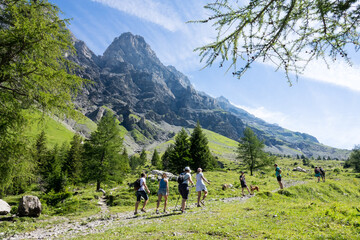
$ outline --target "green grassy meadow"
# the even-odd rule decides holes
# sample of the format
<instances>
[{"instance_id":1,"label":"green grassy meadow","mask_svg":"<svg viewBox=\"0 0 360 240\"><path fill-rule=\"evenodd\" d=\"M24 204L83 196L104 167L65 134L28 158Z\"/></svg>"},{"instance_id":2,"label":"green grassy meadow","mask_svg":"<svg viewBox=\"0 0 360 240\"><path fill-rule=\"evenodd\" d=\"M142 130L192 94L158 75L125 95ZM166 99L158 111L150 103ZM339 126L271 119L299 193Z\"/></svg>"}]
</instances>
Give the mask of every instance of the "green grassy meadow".
<instances>
[{"instance_id":1,"label":"green grassy meadow","mask_svg":"<svg viewBox=\"0 0 360 240\"><path fill-rule=\"evenodd\" d=\"M245 200L241 198L241 191L238 178L241 165L235 170L220 170L204 173L205 177L212 182L208 186L209 194L206 200L206 206L201 208L195 207L196 199L195 189L192 189L188 204L189 208L185 214L173 211L178 199L177 182L170 182L169 214L155 215L157 183L147 180L151 192L149 204L147 206L148 212L141 214L139 218L132 218L135 201L134 191L126 184L135 180L138 175L130 174L122 184L109 183L102 186L107 193L108 212L104 215L97 203L102 194L95 191L95 185L72 186L68 187L69 197L52 206L46 204L46 200L35 188L30 194L39 195L44 205L44 211L40 218L36 219L24 218L17 218L12 222L0 222L0 232L5 232L7 236L11 234L42 228L49 228L55 224L60 224L68 221L73 222L86 222L93 218L105 218L117 214L128 213L130 220L115 219L111 227L96 233L79 237L71 236L77 239L161 239L277 239L360 239L360 197L360 176L348 170L342 170L340 161L327 161L315 162L321 164L327 172L326 182L317 183L312 171L308 173L296 172L291 171L296 161L292 159L279 159L278 163L283 171L284 190L280 190L272 168L266 169L262 175L260 170L255 172L254 176L245 175L248 185L257 185L260 189L253 197ZM10 196L4 199L15 208L20 196ZM234 186L224 191L221 187L226 183ZM297 164L306 169L311 169L304 166Z\"/></svg>"},{"instance_id":2,"label":"green grassy meadow","mask_svg":"<svg viewBox=\"0 0 360 240\"><path fill-rule=\"evenodd\" d=\"M39 218L13 217L9 220L0 220L0 237L8 238L16 234L42 229L46 231L57 225L76 223L84 225L96 220L105 222L112 218L112 224L105 228L100 225L96 227L98 233L59 235L58 238L91 239L233 239L360 239L360 175L344 169L341 161L329 160L310 160L310 166L303 166L302 159L280 158L276 161L281 168L285 190L280 190L272 167L254 172L253 177L236 158L235 151L238 143L208 130L204 130L212 153L225 164L225 168L203 173L211 183L207 186L209 191L205 207L196 207L196 189L191 189L187 212L183 215L174 210L180 203L176 182L170 182L170 191L168 207L169 214L155 214L158 183L148 178L147 184L151 192L147 212L134 219L135 191L127 185L133 182L143 171L150 172L151 168L144 167L126 175L122 183L108 182L101 185L105 192L106 212L104 212L99 203L103 193L95 191L95 183L67 187L66 192L59 194L44 194L36 185L30 186L27 192L16 196L7 196L3 199L11 204L13 214L22 195L37 195L43 204L43 212ZM45 119L33 124L28 130L30 136L36 136L45 127L50 147L65 141L70 143L73 133L57 121L45 116ZM239 179L240 171L245 171L247 184L259 186L260 190L252 197L241 198L241 189ZM326 182L317 183L311 165L324 167L327 177ZM298 166L307 169L307 173L291 171ZM33 119L41 118L41 113L32 113L29 117ZM86 124L96 130L96 126L86 120L78 124ZM222 190L222 184L232 185L230 189ZM151 158L152 152L148 152L148 158ZM128 217L118 217L124 214ZM124 128L121 133L126 134ZM145 165L150 166L149 162Z\"/></svg>"}]
</instances>

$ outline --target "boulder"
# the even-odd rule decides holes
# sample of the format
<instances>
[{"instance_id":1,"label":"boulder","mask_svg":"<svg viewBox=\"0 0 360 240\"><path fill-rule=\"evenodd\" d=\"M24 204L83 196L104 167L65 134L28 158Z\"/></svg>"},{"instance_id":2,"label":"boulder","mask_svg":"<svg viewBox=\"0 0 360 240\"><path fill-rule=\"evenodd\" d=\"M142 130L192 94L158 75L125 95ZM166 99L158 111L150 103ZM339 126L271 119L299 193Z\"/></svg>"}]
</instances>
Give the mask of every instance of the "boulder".
<instances>
[{"instance_id":1,"label":"boulder","mask_svg":"<svg viewBox=\"0 0 360 240\"><path fill-rule=\"evenodd\" d=\"M298 166L298 167L295 168L291 171L296 171L305 172L306 174L307 170L304 169Z\"/></svg>"},{"instance_id":2,"label":"boulder","mask_svg":"<svg viewBox=\"0 0 360 240\"><path fill-rule=\"evenodd\" d=\"M169 172L165 172L167 175L168 179L171 181L175 181L177 180L177 176ZM152 170L150 173L150 174L155 175L161 176L159 177L161 178L163 173L164 173L164 171L158 170Z\"/></svg>"},{"instance_id":3,"label":"boulder","mask_svg":"<svg viewBox=\"0 0 360 240\"><path fill-rule=\"evenodd\" d=\"M24 195L20 201L18 209L18 214L19 216L38 217L40 216L42 209L41 203L38 197L29 195L25 196Z\"/></svg>"},{"instance_id":4,"label":"boulder","mask_svg":"<svg viewBox=\"0 0 360 240\"><path fill-rule=\"evenodd\" d=\"M10 205L6 202L5 201L0 199L0 215L6 215L10 213L11 209Z\"/></svg>"}]
</instances>

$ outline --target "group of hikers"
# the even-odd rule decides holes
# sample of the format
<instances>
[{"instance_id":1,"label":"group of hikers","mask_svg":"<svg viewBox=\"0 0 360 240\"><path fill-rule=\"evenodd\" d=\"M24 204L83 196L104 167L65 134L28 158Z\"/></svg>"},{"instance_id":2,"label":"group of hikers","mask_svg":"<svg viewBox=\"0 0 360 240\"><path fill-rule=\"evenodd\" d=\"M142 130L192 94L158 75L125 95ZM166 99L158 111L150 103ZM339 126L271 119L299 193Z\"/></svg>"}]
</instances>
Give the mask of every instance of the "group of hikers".
<instances>
[{"instance_id":1,"label":"group of hikers","mask_svg":"<svg viewBox=\"0 0 360 240\"><path fill-rule=\"evenodd\" d=\"M190 167L185 167L183 173L179 175L178 182L178 190L182 198L181 207L180 211L184 214L186 206L186 202L189 196L190 188L195 186L195 185L192 179ZM198 167L196 177L197 206L197 207L206 206L204 201L208 194L208 191L206 187L205 183L210 184L210 183L204 176L202 169ZM135 206L135 210L134 215L138 215L138 208L142 197L144 200L143 206L140 211L146 212L145 208L147 204L149 199L148 195L150 192L146 184L146 173L141 173L140 180L140 186L136 192L136 196L137 200ZM160 181L159 180L158 201L157 199L156 213L159 214L159 208L162 198L164 198L164 213L167 213L167 206L169 191L169 180L166 173L164 172ZM241 172L240 179L242 190L242 194L244 197L244 189L248 190L249 194L252 194L249 189L246 183L245 176L244 172ZM281 189L283 188L281 181L281 169L275 163L275 173Z\"/></svg>"},{"instance_id":2,"label":"group of hikers","mask_svg":"<svg viewBox=\"0 0 360 240\"><path fill-rule=\"evenodd\" d=\"M190 167L185 167L183 173L179 175L178 182L178 190L182 198L181 207L181 212L184 213L186 206L186 202L189 196L190 188L195 186L195 185L192 179ZM197 207L206 206L204 201L207 196L208 192L205 183L210 184L210 183L204 176L202 169L198 167L196 177L196 192L198 193L197 200ZM136 196L137 200L135 206L135 210L134 214L137 215L138 213L138 207L142 197L144 200L143 206L141 209L142 212L146 212L145 208L147 204L149 199L148 195L150 192L146 184L146 174L141 172L140 186L136 192ZM162 198L164 198L164 213L167 213L167 206L169 191L169 180L166 173L164 172L160 181L159 182L158 198L157 202L156 213L159 214L159 208ZM246 183L245 177L245 173L242 171L239 178L242 190L242 196L244 196L244 189L248 189L247 190L250 195L254 194L250 190ZM275 171L275 175L277 179L280 189L283 189L283 185L281 175L282 171L278 165L274 164ZM325 171L320 167L315 167L315 177L317 177L320 183L320 176L325 183ZM258 191L258 187L256 187Z\"/></svg>"},{"instance_id":3,"label":"group of hikers","mask_svg":"<svg viewBox=\"0 0 360 240\"><path fill-rule=\"evenodd\" d=\"M181 212L184 213L186 206L186 202L189 196L190 188L195 186L191 176L191 171L190 167L185 167L184 172L180 175L178 180L179 184L178 186L178 190L182 198L181 208ZM204 201L208 193L205 183L210 184L210 182L205 178L201 168L198 167L196 177L196 190L198 193L197 204L197 208L202 206L199 204L205 205ZM142 212L146 212L145 208L149 198L147 195L151 193L146 184L146 174L141 172L140 184L140 188L136 192L136 196L137 200L135 206L135 210L134 214L137 215L138 213L138 207L142 197L144 200L143 206L141 209ZM168 200L169 190L169 181L165 172L164 172L160 181L159 182L158 198L157 202L156 213L159 214L159 205L163 197L164 199L164 213L168 213L166 209ZM203 191L203 196L201 200L201 198ZM191 186L188 185L191 184Z\"/></svg>"}]
</instances>

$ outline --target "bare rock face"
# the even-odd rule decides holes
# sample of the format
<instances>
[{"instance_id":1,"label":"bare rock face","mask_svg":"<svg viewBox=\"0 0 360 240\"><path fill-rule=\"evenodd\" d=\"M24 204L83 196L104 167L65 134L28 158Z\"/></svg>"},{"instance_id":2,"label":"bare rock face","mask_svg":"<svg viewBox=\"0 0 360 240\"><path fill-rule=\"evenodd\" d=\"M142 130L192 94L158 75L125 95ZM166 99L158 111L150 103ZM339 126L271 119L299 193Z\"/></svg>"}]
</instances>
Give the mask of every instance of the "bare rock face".
<instances>
[{"instance_id":1,"label":"bare rock face","mask_svg":"<svg viewBox=\"0 0 360 240\"><path fill-rule=\"evenodd\" d=\"M6 215L10 213L11 209L10 205L6 202L5 201L0 199L0 215Z\"/></svg>"},{"instance_id":2,"label":"bare rock face","mask_svg":"<svg viewBox=\"0 0 360 240\"><path fill-rule=\"evenodd\" d=\"M24 195L20 201L18 209L18 214L19 216L38 217L40 216L42 209L41 203L38 197L29 195L25 196Z\"/></svg>"}]
</instances>

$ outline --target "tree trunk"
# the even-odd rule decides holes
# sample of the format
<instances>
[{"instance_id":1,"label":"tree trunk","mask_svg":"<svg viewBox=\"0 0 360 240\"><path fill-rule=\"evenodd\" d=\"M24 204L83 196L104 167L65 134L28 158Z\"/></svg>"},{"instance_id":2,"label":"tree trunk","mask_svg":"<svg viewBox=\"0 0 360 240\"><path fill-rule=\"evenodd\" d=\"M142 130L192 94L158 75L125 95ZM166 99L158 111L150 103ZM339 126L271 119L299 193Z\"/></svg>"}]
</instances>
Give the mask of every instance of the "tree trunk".
<instances>
[{"instance_id":1,"label":"tree trunk","mask_svg":"<svg viewBox=\"0 0 360 240\"><path fill-rule=\"evenodd\" d=\"M99 191L100 189L100 180L98 178L97 183L96 191Z\"/></svg>"}]
</instances>

